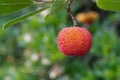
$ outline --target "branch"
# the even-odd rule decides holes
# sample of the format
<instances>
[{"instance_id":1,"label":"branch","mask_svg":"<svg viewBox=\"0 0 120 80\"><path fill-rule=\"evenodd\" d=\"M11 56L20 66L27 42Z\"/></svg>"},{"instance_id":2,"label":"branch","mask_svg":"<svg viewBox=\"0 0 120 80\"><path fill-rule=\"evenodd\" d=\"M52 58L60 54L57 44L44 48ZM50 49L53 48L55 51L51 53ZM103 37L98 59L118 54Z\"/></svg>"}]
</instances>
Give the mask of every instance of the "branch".
<instances>
[{"instance_id":1,"label":"branch","mask_svg":"<svg viewBox=\"0 0 120 80\"><path fill-rule=\"evenodd\" d=\"M67 11L71 18L72 18L74 26L78 25L77 24L77 23L74 16L73 15L71 9L71 5L73 1L74 0L68 0L68 4L66 8Z\"/></svg>"}]
</instances>

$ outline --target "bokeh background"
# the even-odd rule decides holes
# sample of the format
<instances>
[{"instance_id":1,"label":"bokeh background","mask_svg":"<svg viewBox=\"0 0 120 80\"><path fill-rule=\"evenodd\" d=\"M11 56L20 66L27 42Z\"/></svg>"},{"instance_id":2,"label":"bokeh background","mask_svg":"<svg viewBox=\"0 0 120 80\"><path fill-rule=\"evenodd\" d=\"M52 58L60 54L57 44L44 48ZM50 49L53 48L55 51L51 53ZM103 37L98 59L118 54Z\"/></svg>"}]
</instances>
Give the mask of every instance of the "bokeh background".
<instances>
[{"instance_id":1,"label":"bokeh background","mask_svg":"<svg viewBox=\"0 0 120 80\"><path fill-rule=\"evenodd\" d=\"M96 6L95 0L75 0L72 6L72 10L74 15L76 15L81 12L88 11L94 11L98 13L100 18L91 25L87 26L92 35L93 39L92 47L90 51L87 55L79 57L73 57L65 56L58 50L57 45L57 40L56 40L58 33L62 28L72 26L73 24L71 19L67 13L66 12L65 8L62 8L57 14L51 15L47 18L47 20L44 19L48 12L48 10L44 11L41 13L33 16L20 23L16 24L4 31L3 31L1 26L0 33L0 80L120 80L120 13L118 12L114 12L104 11L100 9ZM78 22L79 26L87 27L84 25Z\"/></svg>"}]
</instances>

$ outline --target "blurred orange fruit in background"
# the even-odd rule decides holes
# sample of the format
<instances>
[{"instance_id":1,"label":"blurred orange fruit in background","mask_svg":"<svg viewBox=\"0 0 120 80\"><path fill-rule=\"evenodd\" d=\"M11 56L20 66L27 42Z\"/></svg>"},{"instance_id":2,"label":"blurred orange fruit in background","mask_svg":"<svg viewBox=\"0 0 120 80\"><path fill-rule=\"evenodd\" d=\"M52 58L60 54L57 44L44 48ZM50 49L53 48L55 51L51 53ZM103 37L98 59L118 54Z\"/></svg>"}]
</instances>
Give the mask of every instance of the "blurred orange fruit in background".
<instances>
[{"instance_id":1,"label":"blurred orange fruit in background","mask_svg":"<svg viewBox=\"0 0 120 80\"><path fill-rule=\"evenodd\" d=\"M76 19L79 23L86 24L90 25L94 22L99 18L99 14L97 12L93 11L89 11L87 12L83 12L79 13L76 15Z\"/></svg>"}]
</instances>

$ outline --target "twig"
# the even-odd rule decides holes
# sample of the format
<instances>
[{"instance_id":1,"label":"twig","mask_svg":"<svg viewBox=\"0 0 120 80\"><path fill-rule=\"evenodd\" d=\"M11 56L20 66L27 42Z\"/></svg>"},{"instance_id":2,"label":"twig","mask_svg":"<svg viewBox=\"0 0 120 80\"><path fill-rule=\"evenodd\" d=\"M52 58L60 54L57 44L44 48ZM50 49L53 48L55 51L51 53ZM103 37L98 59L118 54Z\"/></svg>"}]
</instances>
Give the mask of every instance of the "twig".
<instances>
[{"instance_id":1,"label":"twig","mask_svg":"<svg viewBox=\"0 0 120 80\"><path fill-rule=\"evenodd\" d=\"M71 5L73 1L74 0L68 0L68 4L66 8L67 11L71 18L72 18L74 26L78 25L77 24L77 23L74 16L73 15L71 9Z\"/></svg>"}]
</instances>

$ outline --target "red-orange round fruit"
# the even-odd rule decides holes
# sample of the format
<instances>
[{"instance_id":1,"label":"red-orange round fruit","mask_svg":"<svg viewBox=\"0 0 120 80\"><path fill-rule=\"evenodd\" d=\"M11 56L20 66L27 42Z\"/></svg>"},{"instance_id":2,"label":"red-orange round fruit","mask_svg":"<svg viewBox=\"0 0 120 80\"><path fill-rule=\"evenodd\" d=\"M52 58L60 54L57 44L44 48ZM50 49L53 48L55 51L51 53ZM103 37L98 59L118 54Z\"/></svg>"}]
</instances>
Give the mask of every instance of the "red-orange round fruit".
<instances>
[{"instance_id":1,"label":"red-orange round fruit","mask_svg":"<svg viewBox=\"0 0 120 80\"><path fill-rule=\"evenodd\" d=\"M84 55L88 53L91 47L92 41L92 37L90 33L87 29L78 27L76 26L72 26L74 27L65 28L60 31L57 38L57 42L59 50L65 55L70 56L80 56Z\"/></svg>"}]
</instances>

